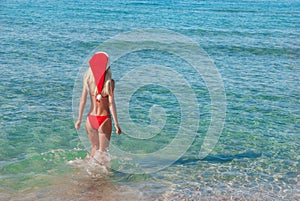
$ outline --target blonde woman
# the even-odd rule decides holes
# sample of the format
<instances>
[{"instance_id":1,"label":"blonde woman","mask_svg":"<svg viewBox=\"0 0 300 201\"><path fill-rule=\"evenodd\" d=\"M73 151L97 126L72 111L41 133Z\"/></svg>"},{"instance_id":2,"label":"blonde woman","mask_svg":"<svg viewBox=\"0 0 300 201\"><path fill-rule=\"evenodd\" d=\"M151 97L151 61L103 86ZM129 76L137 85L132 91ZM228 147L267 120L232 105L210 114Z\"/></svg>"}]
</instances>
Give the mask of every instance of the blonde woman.
<instances>
[{"instance_id":1,"label":"blonde woman","mask_svg":"<svg viewBox=\"0 0 300 201\"><path fill-rule=\"evenodd\" d=\"M121 130L119 126L118 121L115 102L114 97L114 81L111 74L110 68L108 65L108 56L105 52L101 52L94 55L90 61L90 67L85 74L82 94L79 107L79 114L77 122L75 123L75 127L77 130L80 128L83 112L85 107L88 93L90 95L91 107L90 107L86 122L86 128L88 136L92 146L90 156L93 157L98 149L102 153L106 153L108 150L111 135L112 131L112 126L111 115L114 121L114 125L116 130L116 134L121 134ZM102 69L103 73L99 78L99 73ZM94 59L94 63L91 61ZM98 83L96 84L95 79ZM100 65L98 65L100 61Z\"/></svg>"}]
</instances>

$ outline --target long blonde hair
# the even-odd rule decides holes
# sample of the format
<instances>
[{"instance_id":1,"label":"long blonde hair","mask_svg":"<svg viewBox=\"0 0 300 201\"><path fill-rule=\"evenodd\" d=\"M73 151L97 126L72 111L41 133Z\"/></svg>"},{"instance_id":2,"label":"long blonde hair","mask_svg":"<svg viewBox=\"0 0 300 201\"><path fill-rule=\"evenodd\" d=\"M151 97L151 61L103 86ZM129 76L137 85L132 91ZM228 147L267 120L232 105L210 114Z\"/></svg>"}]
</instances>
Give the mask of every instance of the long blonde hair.
<instances>
[{"instance_id":1,"label":"long blonde hair","mask_svg":"<svg viewBox=\"0 0 300 201\"><path fill-rule=\"evenodd\" d=\"M102 90L103 91L99 93L96 86L93 74L90 68L86 71L84 78L84 85L87 90L91 92L95 92L92 94L98 94L98 93L103 95L104 96L108 95L111 93L112 89L112 83L111 85L112 80L112 76L111 72L110 67L106 70L105 77L104 85Z\"/></svg>"}]
</instances>

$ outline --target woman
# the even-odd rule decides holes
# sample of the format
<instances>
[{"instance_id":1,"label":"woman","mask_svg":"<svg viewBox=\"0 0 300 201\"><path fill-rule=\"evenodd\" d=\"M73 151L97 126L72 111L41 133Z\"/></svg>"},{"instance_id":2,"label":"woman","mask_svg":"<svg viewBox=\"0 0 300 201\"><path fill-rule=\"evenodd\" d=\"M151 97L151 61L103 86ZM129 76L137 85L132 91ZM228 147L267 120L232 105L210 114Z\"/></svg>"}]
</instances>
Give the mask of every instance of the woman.
<instances>
[{"instance_id":1,"label":"woman","mask_svg":"<svg viewBox=\"0 0 300 201\"><path fill-rule=\"evenodd\" d=\"M79 115L75 127L78 130L80 127L81 122L83 113L87 98L88 93L90 94L91 106L87 117L86 126L87 133L92 146L90 156L93 157L98 149L102 155L108 151L109 144L112 131L112 126L111 115L113 118L116 131L116 134L121 134L121 130L118 123L115 101L114 100L114 80L112 80L111 72L109 66L107 69L102 69L104 73L102 77L104 81L102 86L96 85L95 80L95 67L92 66L90 61L91 68L88 69L84 77L84 81L82 94L79 107ZM108 57L106 53L101 53L106 55L108 62Z\"/></svg>"}]
</instances>

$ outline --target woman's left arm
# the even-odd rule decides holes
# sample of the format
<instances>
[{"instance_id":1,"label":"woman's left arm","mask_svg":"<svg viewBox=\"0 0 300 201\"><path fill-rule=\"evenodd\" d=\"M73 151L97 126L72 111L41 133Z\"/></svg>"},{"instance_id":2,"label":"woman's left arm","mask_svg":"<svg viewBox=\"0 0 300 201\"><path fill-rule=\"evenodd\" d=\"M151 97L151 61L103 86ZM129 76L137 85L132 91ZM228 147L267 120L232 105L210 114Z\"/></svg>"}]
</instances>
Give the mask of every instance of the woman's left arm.
<instances>
[{"instance_id":1,"label":"woman's left arm","mask_svg":"<svg viewBox=\"0 0 300 201\"><path fill-rule=\"evenodd\" d=\"M114 80L112 80L111 85L111 90L109 96L109 107L111 114L113 117L114 123L116 130L116 134L120 135L121 133L122 132L118 122L118 120L116 108L114 97Z\"/></svg>"}]
</instances>

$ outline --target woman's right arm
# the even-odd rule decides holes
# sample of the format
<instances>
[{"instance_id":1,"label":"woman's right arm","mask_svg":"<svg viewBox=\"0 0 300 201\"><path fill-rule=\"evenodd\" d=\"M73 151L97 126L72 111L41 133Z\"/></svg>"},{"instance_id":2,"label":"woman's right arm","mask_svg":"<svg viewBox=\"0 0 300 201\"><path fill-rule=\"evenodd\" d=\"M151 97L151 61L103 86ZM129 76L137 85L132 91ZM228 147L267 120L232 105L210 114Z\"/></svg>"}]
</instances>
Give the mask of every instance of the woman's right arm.
<instances>
[{"instance_id":1,"label":"woman's right arm","mask_svg":"<svg viewBox=\"0 0 300 201\"><path fill-rule=\"evenodd\" d=\"M114 97L114 80L112 80L111 85L111 90L109 96L109 108L111 113L113 117L114 123L116 130L116 132L119 136L121 133L122 132L118 122L118 120L116 108Z\"/></svg>"},{"instance_id":2,"label":"woman's right arm","mask_svg":"<svg viewBox=\"0 0 300 201\"><path fill-rule=\"evenodd\" d=\"M85 86L83 86L82 95L80 101L79 110L78 119L76 123L75 124L75 128L78 130L80 127L82 119L83 113L86 103L88 91Z\"/></svg>"}]
</instances>

